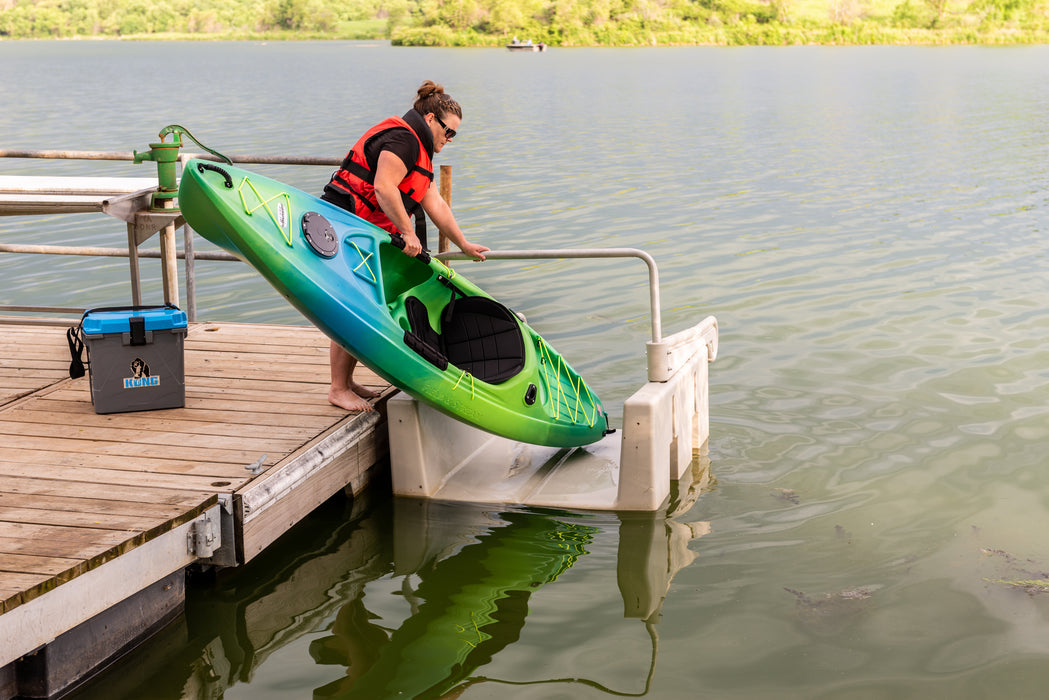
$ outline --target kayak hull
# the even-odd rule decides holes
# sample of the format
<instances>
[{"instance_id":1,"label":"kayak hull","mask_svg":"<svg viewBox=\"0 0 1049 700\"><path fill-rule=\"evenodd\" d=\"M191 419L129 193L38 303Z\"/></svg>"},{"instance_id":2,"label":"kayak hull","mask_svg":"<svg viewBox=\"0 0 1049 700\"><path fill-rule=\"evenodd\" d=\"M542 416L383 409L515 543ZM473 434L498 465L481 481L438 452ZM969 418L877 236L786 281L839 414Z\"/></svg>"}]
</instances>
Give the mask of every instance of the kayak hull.
<instances>
[{"instance_id":1,"label":"kayak hull","mask_svg":"<svg viewBox=\"0 0 1049 700\"><path fill-rule=\"evenodd\" d=\"M408 257L392 243L389 233L336 206L280 182L236 167L192 159L184 168L178 202L188 224L202 236L254 267L280 294L329 337L394 386L454 418L509 439L550 446L570 447L594 443L605 434L608 422L598 398L582 378L533 329L467 279L435 260Z\"/></svg>"}]
</instances>

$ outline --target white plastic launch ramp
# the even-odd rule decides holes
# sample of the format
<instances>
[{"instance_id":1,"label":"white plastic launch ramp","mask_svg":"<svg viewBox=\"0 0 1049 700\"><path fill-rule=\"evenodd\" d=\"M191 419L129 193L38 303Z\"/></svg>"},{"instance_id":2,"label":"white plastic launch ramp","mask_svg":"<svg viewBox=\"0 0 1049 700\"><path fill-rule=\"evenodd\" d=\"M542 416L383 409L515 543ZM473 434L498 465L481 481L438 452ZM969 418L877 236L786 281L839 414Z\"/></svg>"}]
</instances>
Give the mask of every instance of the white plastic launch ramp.
<instances>
[{"instance_id":1,"label":"white plastic launch ramp","mask_svg":"<svg viewBox=\"0 0 1049 700\"><path fill-rule=\"evenodd\" d=\"M393 490L398 495L442 500L595 510L654 511L667 504L673 483L691 477L690 464L709 438L708 365L717 357L718 327L713 315L691 328L664 339L660 327L658 270L649 254L635 249L542 251L492 251L489 259L514 259L588 257L639 257L648 264L652 307L652 341L647 344L648 382L624 403L622 429L589 446L568 449L537 446L495 436L455 420L403 393L391 398L387 403Z\"/></svg>"}]
</instances>

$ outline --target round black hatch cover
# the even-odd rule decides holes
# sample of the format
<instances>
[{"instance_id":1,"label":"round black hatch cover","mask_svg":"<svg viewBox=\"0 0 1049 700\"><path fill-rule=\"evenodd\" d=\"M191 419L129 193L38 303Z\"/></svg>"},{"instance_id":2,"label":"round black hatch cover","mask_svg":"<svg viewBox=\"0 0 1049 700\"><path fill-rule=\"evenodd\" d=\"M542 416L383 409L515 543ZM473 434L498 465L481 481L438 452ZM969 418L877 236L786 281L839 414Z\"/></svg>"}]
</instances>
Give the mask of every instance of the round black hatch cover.
<instances>
[{"instance_id":1,"label":"round black hatch cover","mask_svg":"<svg viewBox=\"0 0 1049 700\"><path fill-rule=\"evenodd\" d=\"M306 212L302 218L302 229L306 240L314 251L320 256L328 258L334 257L338 250L338 242L333 227L325 217L316 212Z\"/></svg>"}]
</instances>

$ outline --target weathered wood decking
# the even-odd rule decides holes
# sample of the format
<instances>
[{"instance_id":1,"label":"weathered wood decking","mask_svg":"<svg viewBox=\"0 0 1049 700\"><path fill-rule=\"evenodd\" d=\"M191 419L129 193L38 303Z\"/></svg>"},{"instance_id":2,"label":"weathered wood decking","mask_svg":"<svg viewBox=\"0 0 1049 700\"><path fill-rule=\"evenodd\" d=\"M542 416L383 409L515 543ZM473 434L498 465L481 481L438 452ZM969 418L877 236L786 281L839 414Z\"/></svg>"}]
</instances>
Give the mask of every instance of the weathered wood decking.
<instances>
[{"instance_id":1,"label":"weathered wood decking","mask_svg":"<svg viewBox=\"0 0 1049 700\"><path fill-rule=\"evenodd\" d=\"M379 413L351 414L327 404L328 340L312 327L230 324L191 324L185 342L186 408L107 415L95 414L90 399L88 378L68 379L69 354L63 325L14 325L0 322L0 698L3 694L5 667L104 610L120 585L135 588L129 577L154 577L137 583L146 586L194 561L200 553L183 551L193 523L209 517L221 524L222 547L212 554L212 562L233 566L251 559L317 505L347 485L358 490L367 480L369 469L386 455L385 425ZM358 379L382 393L381 403L395 390L361 367ZM160 563L154 561L161 542L175 554ZM150 564L120 564L149 553ZM30 633L29 627L48 621L41 633Z\"/></svg>"}]
</instances>

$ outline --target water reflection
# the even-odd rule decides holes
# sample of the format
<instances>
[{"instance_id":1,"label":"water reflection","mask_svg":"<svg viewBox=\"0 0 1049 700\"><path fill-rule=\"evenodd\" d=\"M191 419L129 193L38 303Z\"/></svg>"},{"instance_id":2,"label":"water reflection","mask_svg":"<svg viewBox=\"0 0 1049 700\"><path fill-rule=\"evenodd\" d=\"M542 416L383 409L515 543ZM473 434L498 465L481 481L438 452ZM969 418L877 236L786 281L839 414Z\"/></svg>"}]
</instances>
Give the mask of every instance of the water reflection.
<instances>
[{"instance_id":1,"label":"water reflection","mask_svg":"<svg viewBox=\"0 0 1049 700\"><path fill-rule=\"evenodd\" d=\"M347 698L439 698L459 686L477 681L472 674L506 646L517 641L524 626L533 593L571 568L579 557L584 556L600 529L550 514L507 512L493 516L475 511L477 523L466 527L481 533L448 557L442 554L455 546L456 533L440 532L454 535L450 543L430 536L429 503L399 503L395 541L395 575L403 579L402 593L411 605L411 616L389 634L381 624L369 622L371 615L364 605L364 589L340 610L331 635L311 643L310 653L318 662L346 666L347 676L314 692L315 697Z\"/></svg>"},{"instance_id":2,"label":"water reflection","mask_svg":"<svg viewBox=\"0 0 1049 700\"><path fill-rule=\"evenodd\" d=\"M657 660L659 615L673 576L696 557L688 543L709 531L707 523L685 523L679 519L705 487L705 466L698 461L670 508L656 514L594 514L516 509L490 510L479 506L401 499L355 510L343 502L330 503L247 566L225 572L216 580L191 584L186 617L75 697L149 697L220 698L239 685L288 669L297 677L312 658L313 672L281 684L282 697L355 698L456 698L476 684L580 684L614 695L646 695ZM582 559L596 555L590 574L610 583L613 566L625 618L641 622L651 652L624 657L632 675L629 686L576 673L556 673L541 666L510 665L512 678L500 678L507 668L488 670L495 656L520 640L530 615L559 616L579 628L584 611L555 595L537 595L570 575Z\"/></svg>"}]
</instances>

